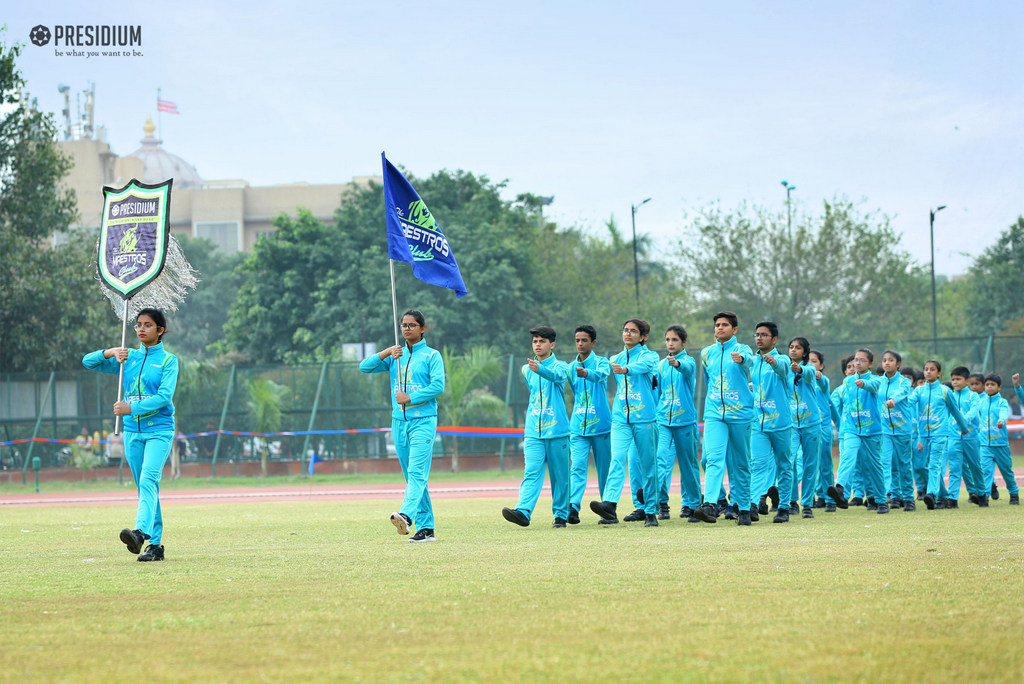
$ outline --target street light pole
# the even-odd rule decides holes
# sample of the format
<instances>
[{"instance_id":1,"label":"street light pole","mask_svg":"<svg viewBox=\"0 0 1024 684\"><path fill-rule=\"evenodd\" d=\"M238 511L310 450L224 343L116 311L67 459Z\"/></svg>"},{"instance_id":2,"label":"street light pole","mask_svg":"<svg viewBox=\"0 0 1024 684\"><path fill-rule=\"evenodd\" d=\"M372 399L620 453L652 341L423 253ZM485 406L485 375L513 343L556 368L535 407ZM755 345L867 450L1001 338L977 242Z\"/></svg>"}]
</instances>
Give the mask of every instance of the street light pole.
<instances>
[{"instance_id":1,"label":"street light pole","mask_svg":"<svg viewBox=\"0 0 1024 684\"><path fill-rule=\"evenodd\" d=\"M934 248L934 229L935 215L940 211L946 208L946 205L942 205L933 210L930 209L930 231L931 253L931 278L932 300L933 346L933 354L938 354L937 345L937 309Z\"/></svg>"},{"instance_id":2,"label":"street light pole","mask_svg":"<svg viewBox=\"0 0 1024 684\"><path fill-rule=\"evenodd\" d=\"M636 227L635 217L639 208L651 200L653 198L648 198L637 204L631 205L632 223L632 237L635 287L636 307L636 314L640 315L640 306L639 283L637 250Z\"/></svg>"},{"instance_id":3,"label":"street light pole","mask_svg":"<svg viewBox=\"0 0 1024 684\"><path fill-rule=\"evenodd\" d=\"M786 198L787 210L787 234L791 234L791 201L790 196L792 191L796 189L796 185L792 185L786 180L782 180L781 183L786 190L787 200Z\"/></svg>"},{"instance_id":4,"label":"street light pole","mask_svg":"<svg viewBox=\"0 0 1024 684\"><path fill-rule=\"evenodd\" d=\"M796 247L792 240L791 223L791 192L796 189L796 186L791 184L786 180L782 180L781 183L786 190L787 220L787 238L790 242L791 256L794 262L794 282L792 304L793 309L792 314L795 319L797 313L799 282L799 266L796 262Z\"/></svg>"}]
</instances>

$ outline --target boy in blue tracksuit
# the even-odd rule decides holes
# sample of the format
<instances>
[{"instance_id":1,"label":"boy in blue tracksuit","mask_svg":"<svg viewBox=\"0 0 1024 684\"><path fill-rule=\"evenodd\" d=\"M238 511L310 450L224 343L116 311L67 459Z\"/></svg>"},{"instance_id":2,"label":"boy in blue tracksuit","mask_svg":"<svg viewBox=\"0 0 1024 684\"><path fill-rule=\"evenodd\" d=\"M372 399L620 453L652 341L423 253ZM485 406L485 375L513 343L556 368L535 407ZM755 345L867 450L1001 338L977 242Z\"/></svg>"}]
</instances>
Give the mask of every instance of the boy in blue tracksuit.
<instances>
[{"instance_id":1,"label":"boy in blue tracksuit","mask_svg":"<svg viewBox=\"0 0 1024 684\"><path fill-rule=\"evenodd\" d=\"M630 449L636 449L636 461L645 498L637 502L644 507L645 527L658 527L658 478L656 444L656 427L657 391L655 387L658 359L657 353L649 350L644 343L649 336L650 328L648 323L640 319L629 319L624 323L622 331L624 350L611 359L612 371L616 381L616 391L612 408L612 422L611 439L612 459L601 501L592 501L590 507L606 524L618 522L616 508L625 481L626 465Z\"/></svg>"},{"instance_id":2,"label":"boy in blue tracksuit","mask_svg":"<svg viewBox=\"0 0 1024 684\"><path fill-rule=\"evenodd\" d=\"M946 443L949 436L949 418L952 414L960 432L966 432L968 427L952 396L952 391L940 382L941 372L941 362L932 359L926 361L924 365L925 384L916 388L912 399L918 406L918 440L917 448L926 460L928 466L926 492L923 499L927 508L931 510L944 507L946 488L942 473L945 462ZM918 481L918 490L922 485Z\"/></svg>"},{"instance_id":3,"label":"boy in blue tracksuit","mask_svg":"<svg viewBox=\"0 0 1024 684\"><path fill-rule=\"evenodd\" d=\"M969 432L958 434L953 419L949 420L949 436L946 449L946 460L949 470L948 495L945 502L947 508L958 508L958 502L961 479L967 487L971 502L981 493L982 479L980 470L979 413L980 397L968 385L970 370L962 366L953 369L951 376L953 388L952 397L969 428Z\"/></svg>"},{"instance_id":4,"label":"boy in blue tracksuit","mask_svg":"<svg viewBox=\"0 0 1024 684\"><path fill-rule=\"evenodd\" d=\"M553 528L565 528L569 512L569 423L565 405L565 387L569 373L569 366L554 357L556 332L548 326L539 326L530 330L535 358L531 358L521 369L521 376L531 393L524 426L524 474L517 503L514 508L504 508L502 512L504 519L521 526L528 526L543 484L545 464L551 481Z\"/></svg>"},{"instance_id":5,"label":"boy in blue tracksuit","mask_svg":"<svg viewBox=\"0 0 1024 684\"><path fill-rule=\"evenodd\" d=\"M426 329L425 317L419 310L409 309L401 317L401 330L405 344L396 345L369 356L360 363L360 370L365 373L388 373L392 390L392 433L398 458L406 481L406 488L400 509L390 515L390 520L400 535L408 535L410 526L415 525L417 531L408 541L416 543L435 541L435 521L428 486L428 482L437 425L437 397L444 392L445 372L442 355L427 345L424 336Z\"/></svg>"},{"instance_id":6,"label":"boy in blue tracksuit","mask_svg":"<svg viewBox=\"0 0 1024 684\"><path fill-rule=\"evenodd\" d=\"M793 375L793 386L790 398L790 404L794 422L793 438L792 442L794 453L798 447L802 449L803 459L802 467L799 471L794 467L794 478L800 478L800 496L799 503L802 508L802 517L808 519L813 518L813 509L815 488L819 467L818 461L820 452L821 422L818 400L819 392L819 381L816 367L810 363L810 348L808 340L803 337L795 337L789 343L789 358ZM792 498L796 499L798 481L794 480Z\"/></svg>"},{"instance_id":7,"label":"boy in blue tracksuit","mask_svg":"<svg viewBox=\"0 0 1024 684\"><path fill-rule=\"evenodd\" d=\"M571 459L569 524L578 524L581 505L587 482L589 460L592 452L597 473L599 491L603 491L611 459L610 442L611 417L607 391L607 381L611 371L611 365L609 361L593 352L597 335L596 329L589 325L580 325L575 331L576 358L570 368L569 381L574 394L574 405L569 427Z\"/></svg>"},{"instance_id":8,"label":"boy in blue tracksuit","mask_svg":"<svg viewBox=\"0 0 1024 684\"><path fill-rule=\"evenodd\" d=\"M125 458L129 465L138 493L138 502L135 527L121 530L120 539L139 561L163 561L164 557L162 514L159 499L159 485L174 435L174 409L173 400L179 369L177 357L165 351L161 341L166 329L165 315L157 309L144 308L136 316L135 330L141 345L139 349L115 348L95 351L84 356L83 364L86 368L118 375L124 363L123 400L114 404L114 415L123 417ZM144 552L140 553L147 539L149 544Z\"/></svg>"},{"instance_id":9,"label":"boy in blue tracksuit","mask_svg":"<svg viewBox=\"0 0 1024 684\"><path fill-rule=\"evenodd\" d=\"M735 313L724 311L713 316L715 343L701 350L701 365L707 390L704 409L705 502L693 513L701 522L716 523L718 511L715 502L719 500L725 474L728 469L732 499L738 509L737 524L747 526L751 524L750 507L750 438L753 415L753 395L749 386L754 357L751 347L737 342L738 319Z\"/></svg>"},{"instance_id":10,"label":"boy in blue tracksuit","mask_svg":"<svg viewBox=\"0 0 1024 684\"><path fill-rule=\"evenodd\" d=\"M673 466L677 461L680 469L680 482L682 501L680 516L692 522L699 522L692 513L701 503L701 491L697 453L698 434L694 396L696 369L696 361L686 353L684 346L687 339L686 329L679 325L670 325L666 331L665 339L668 356L659 362L658 373L660 400L657 412L660 520L669 518L668 502Z\"/></svg>"},{"instance_id":11,"label":"boy in blue tracksuit","mask_svg":"<svg viewBox=\"0 0 1024 684\"><path fill-rule=\"evenodd\" d=\"M1010 496L1010 505L1019 505L1019 490L1014 475L1009 447L1007 421L1009 417L1009 404L1000 394L1002 377L991 373L985 379L984 388L986 393L981 402L980 418L982 467L986 485L994 490L995 486L994 482L995 468L999 467ZM1019 374L1013 374L1012 379L1017 396L1024 402L1024 389L1020 388ZM987 500L979 505L987 506Z\"/></svg>"},{"instance_id":12,"label":"boy in blue tracksuit","mask_svg":"<svg viewBox=\"0 0 1024 684\"><path fill-rule=\"evenodd\" d=\"M853 478L857 458L849 455L846 425L848 418L848 414L846 410L846 396L849 388L845 383L846 378L856 375L856 366L852 355L841 360L840 365L843 369L844 375L843 379L833 391L830 396L830 403L832 418L838 437L838 445L839 459L835 473L834 483L826 488L826 510L834 512L835 507L848 508L848 503L846 497L846 490ZM833 496L833 490L840 496Z\"/></svg>"},{"instance_id":13,"label":"boy in blue tracksuit","mask_svg":"<svg viewBox=\"0 0 1024 684\"><path fill-rule=\"evenodd\" d=\"M881 386L881 379L872 373L873 353L867 349L858 349L854 356L857 374L845 378L844 411L846 415L845 435L848 451L841 458L854 458L863 477L867 496L876 499L878 515L889 513L880 452L881 445L882 423L877 396ZM845 498L837 486L828 491L840 507L845 507ZM844 475L851 472L841 461L840 470ZM839 481L845 491L850 481Z\"/></svg>"},{"instance_id":14,"label":"boy in blue tracksuit","mask_svg":"<svg viewBox=\"0 0 1024 684\"><path fill-rule=\"evenodd\" d=\"M880 381L881 387L878 394L879 407L882 421L882 448L881 457L887 492L893 505L909 513L916 509L913 493L912 441L914 424L910 396L913 390L910 382L899 370L903 359L899 353L891 349L883 352L882 359L883 374Z\"/></svg>"},{"instance_id":15,"label":"boy in blue tracksuit","mask_svg":"<svg viewBox=\"0 0 1024 684\"><path fill-rule=\"evenodd\" d=\"M751 495L766 495L776 478L778 483L778 511L772 522L785 523L789 521L789 508L793 485L792 442L792 415L790 404L792 385L790 360L777 351L778 329L774 322L762 321L755 326L755 343L757 347L750 372L754 398L751 445Z\"/></svg>"}]
</instances>

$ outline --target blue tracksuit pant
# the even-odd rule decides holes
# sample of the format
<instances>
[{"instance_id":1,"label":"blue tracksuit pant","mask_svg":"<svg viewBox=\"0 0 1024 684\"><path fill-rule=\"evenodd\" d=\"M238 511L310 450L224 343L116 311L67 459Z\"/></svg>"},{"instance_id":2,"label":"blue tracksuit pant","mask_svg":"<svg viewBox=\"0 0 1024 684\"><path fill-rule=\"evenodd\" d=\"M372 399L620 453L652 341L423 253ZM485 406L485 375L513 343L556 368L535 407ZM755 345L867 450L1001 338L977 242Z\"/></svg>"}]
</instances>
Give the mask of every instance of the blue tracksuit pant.
<instances>
[{"instance_id":1,"label":"blue tracksuit pant","mask_svg":"<svg viewBox=\"0 0 1024 684\"><path fill-rule=\"evenodd\" d=\"M417 529L434 529L435 523L428 487L429 474L432 460L432 450L436 434L437 416L429 416L404 420L392 419L392 430L396 451L406 482L405 493L400 511L412 520Z\"/></svg>"},{"instance_id":2,"label":"blue tracksuit pant","mask_svg":"<svg viewBox=\"0 0 1024 684\"><path fill-rule=\"evenodd\" d=\"M599 493L604 490L611 459L610 442L610 433L589 436L571 435L569 439L571 455L570 490L570 505L580 510L587 483L590 457L592 452L597 473Z\"/></svg>"},{"instance_id":3,"label":"blue tracksuit pant","mask_svg":"<svg viewBox=\"0 0 1024 684\"><path fill-rule=\"evenodd\" d=\"M835 480L833 460L833 433L831 425L822 426L819 442L818 477L816 492L818 496L825 499L827 503L835 503L833 499L827 496L827 488L835 484Z\"/></svg>"},{"instance_id":4,"label":"blue tracksuit pant","mask_svg":"<svg viewBox=\"0 0 1024 684\"><path fill-rule=\"evenodd\" d=\"M542 489L545 464L551 481L552 500L552 511L555 518L567 519L569 508L569 473L570 461L569 436L545 439L530 437L524 438L524 474L519 493L519 500L515 507L530 519Z\"/></svg>"},{"instance_id":5,"label":"blue tracksuit pant","mask_svg":"<svg viewBox=\"0 0 1024 684\"><path fill-rule=\"evenodd\" d=\"M941 498L945 498L946 487L943 478L945 466L946 446L947 439L943 437L929 437L922 440L924 447L923 451L928 463L928 476L926 492Z\"/></svg>"},{"instance_id":6,"label":"blue tracksuit pant","mask_svg":"<svg viewBox=\"0 0 1024 684\"><path fill-rule=\"evenodd\" d=\"M159 546L162 542L162 517L159 499L159 485L164 467L169 456L174 435L173 431L145 433L125 431L124 437L125 458L129 465L138 493L138 504L135 528L147 535L150 544Z\"/></svg>"},{"instance_id":7,"label":"blue tracksuit pant","mask_svg":"<svg viewBox=\"0 0 1024 684\"><path fill-rule=\"evenodd\" d=\"M602 492L602 500L614 503L618 503L625 480L627 463L631 447L636 449L635 461L637 480L632 488L635 497L636 488L643 488L646 502L642 505L634 498L634 504L648 514L656 514L658 510L658 500L655 494L658 490L656 443L656 426L654 422L648 423L613 423L611 431L611 445L612 457L605 488Z\"/></svg>"},{"instance_id":8,"label":"blue tracksuit pant","mask_svg":"<svg viewBox=\"0 0 1024 684\"><path fill-rule=\"evenodd\" d=\"M715 503L722 495L724 477L728 469L731 501L741 510L748 510L751 502L750 444L751 429L750 422L730 423L714 420L706 420L704 426L704 455L706 459L705 476L705 501Z\"/></svg>"},{"instance_id":9,"label":"blue tracksuit pant","mask_svg":"<svg viewBox=\"0 0 1024 684\"><path fill-rule=\"evenodd\" d=\"M886 493L882 468L880 451L881 443L881 435L865 436L849 434L847 438L850 450L856 455L856 462L864 482L864 490L866 495L875 497L876 503L886 503Z\"/></svg>"},{"instance_id":10,"label":"blue tracksuit pant","mask_svg":"<svg viewBox=\"0 0 1024 684\"><path fill-rule=\"evenodd\" d=\"M969 494L978 494L983 493L980 486L983 479L980 472L980 448L977 440L967 439L960 439L955 437L947 439L946 457L949 467L948 498L958 499L962 479Z\"/></svg>"},{"instance_id":11,"label":"blue tracksuit pant","mask_svg":"<svg viewBox=\"0 0 1024 684\"><path fill-rule=\"evenodd\" d=\"M935 438L922 438L918 440L924 446L919 450L917 447L917 443L913 443L913 451L912 455L914 478L918 493L923 493L927 492L928 475L929 440Z\"/></svg>"},{"instance_id":12,"label":"blue tracksuit pant","mask_svg":"<svg viewBox=\"0 0 1024 684\"><path fill-rule=\"evenodd\" d=\"M1011 495L1019 492L1012 466L1012 457L1008 445L990 447L982 445L981 450L982 467L985 475L986 493L990 491L994 482L995 468L998 467L1005 482L1006 488Z\"/></svg>"},{"instance_id":13,"label":"blue tracksuit pant","mask_svg":"<svg viewBox=\"0 0 1024 684\"><path fill-rule=\"evenodd\" d=\"M888 493L905 501L914 501L913 445L911 435L899 435L883 434L882 443L882 455L883 469L888 462L889 482L887 489Z\"/></svg>"},{"instance_id":14,"label":"blue tracksuit pant","mask_svg":"<svg viewBox=\"0 0 1024 684\"><path fill-rule=\"evenodd\" d=\"M668 503L674 464L678 461L680 472L680 485L682 497L682 505L694 509L701 505L701 492L697 453L698 430L696 424L681 427L657 426L658 434L658 463L659 489L659 503Z\"/></svg>"},{"instance_id":15,"label":"blue tracksuit pant","mask_svg":"<svg viewBox=\"0 0 1024 684\"><path fill-rule=\"evenodd\" d=\"M787 507L793 498L792 494L793 482L792 445L792 427L772 432L763 432L759 430L752 430L751 445L751 498L758 498L766 493L777 479L781 507Z\"/></svg>"},{"instance_id":16,"label":"blue tracksuit pant","mask_svg":"<svg viewBox=\"0 0 1024 684\"><path fill-rule=\"evenodd\" d=\"M813 506L814 497L819 468L818 457L820 450L821 429L819 425L813 425L806 428L796 428L793 435L793 447L794 453L799 445L803 455L799 470L794 469L800 476L800 494L799 501L802 506ZM797 493L795 485L791 495L791 500L797 500Z\"/></svg>"}]
</instances>

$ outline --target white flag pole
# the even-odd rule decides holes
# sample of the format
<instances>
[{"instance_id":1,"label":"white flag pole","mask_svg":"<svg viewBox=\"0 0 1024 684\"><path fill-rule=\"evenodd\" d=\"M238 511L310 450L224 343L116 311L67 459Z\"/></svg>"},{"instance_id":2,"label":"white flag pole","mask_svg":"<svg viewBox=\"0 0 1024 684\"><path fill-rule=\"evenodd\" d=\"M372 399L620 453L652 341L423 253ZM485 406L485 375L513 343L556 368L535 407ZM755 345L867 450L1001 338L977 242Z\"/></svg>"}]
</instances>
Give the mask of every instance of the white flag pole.
<instances>
[{"instance_id":1,"label":"white flag pole","mask_svg":"<svg viewBox=\"0 0 1024 684\"><path fill-rule=\"evenodd\" d=\"M122 324L122 329L121 348L125 348L126 340L128 317L128 299L124 299L124 308ZM123 390L124 362L120 362L120 366L118 384L118 402L123 401ZM122 432L122 418L119 414L115 419L114 434L119 436Z\"/></svg>"}]
</instances>

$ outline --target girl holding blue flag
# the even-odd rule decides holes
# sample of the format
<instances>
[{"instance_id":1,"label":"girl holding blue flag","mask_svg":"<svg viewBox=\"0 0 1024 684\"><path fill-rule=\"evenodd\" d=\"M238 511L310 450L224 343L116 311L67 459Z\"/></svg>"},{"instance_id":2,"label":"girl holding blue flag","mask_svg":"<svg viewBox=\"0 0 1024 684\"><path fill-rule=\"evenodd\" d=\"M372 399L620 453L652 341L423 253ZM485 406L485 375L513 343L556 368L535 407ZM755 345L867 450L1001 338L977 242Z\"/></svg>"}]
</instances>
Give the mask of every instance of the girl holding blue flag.
<instances>
[{"instance_id":1,"label":"girl holding blue flag","mask_svg":"<svg viewBox=\"0 0 1024 684\"><path fill-rule=\"evenodd\" d=\"M423 313L412 308L403 314L401 320L401 332L406 344L390 347L366 358L360 364L360 371L367 373L389 373L392 389L392 433L397 453L407 484L404 497L400 510L391 514L390 520L400 535L407 535L411 526L415 525L417 532L410 538L410 542L435 542L433 512L428 487L428 480L437 425L437 398L445 389L445 372L441 354L425 344L426 321Z\"/></svg>"},{"instance_id":2,"label":"girl holding blue flag","mask_svg":"<svg viewBox=\"0 0 1024 684\"><path fill-rule=\"evenodd\" d=\"M164 561L164 547L162 543L162 518L159 500L159 483L170 451L174 433L174 406L172 402L178 376L178 359L163 349L162 338L166 331L166 318L159 309L143 308L136 317L135 330L142 346L135 350L119 347L91 352L82 359L85 368L118 375L124 363L123 386L123 401L116 402L113 407L114 416L123 416L125 454L138 492L137 518L133 529L125 528L120 532L120 539L131 553L138 555L137 561ZM143 553L139 554L146 541L150 542Z\"/></svg>"}]
</instances>

